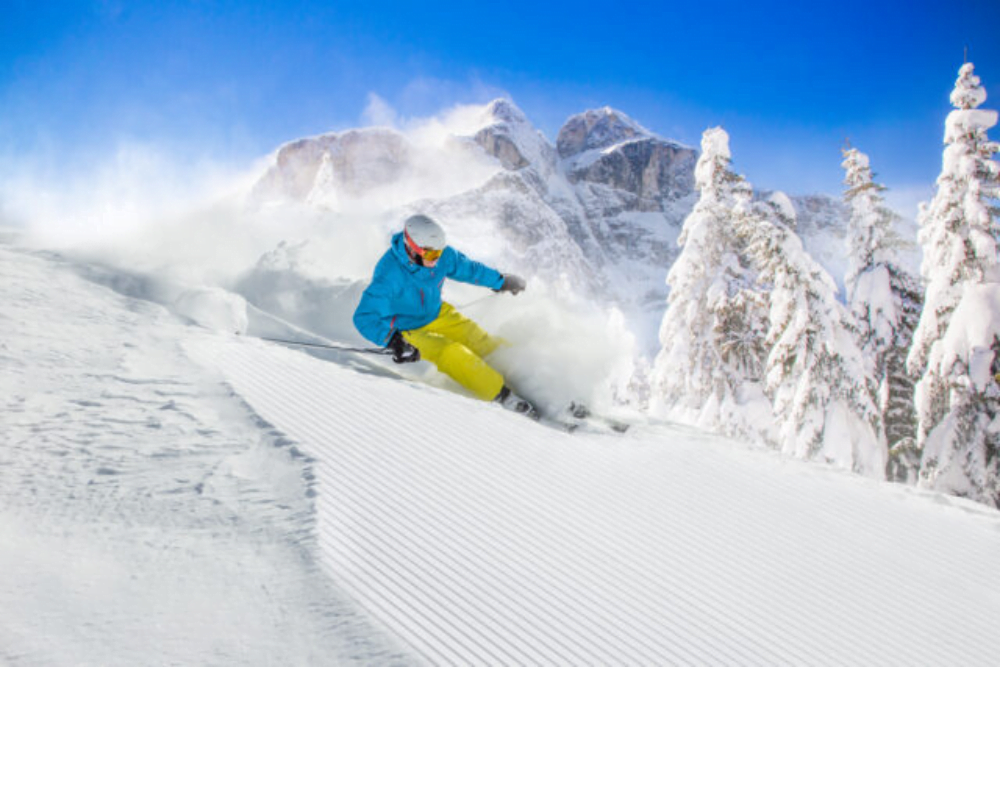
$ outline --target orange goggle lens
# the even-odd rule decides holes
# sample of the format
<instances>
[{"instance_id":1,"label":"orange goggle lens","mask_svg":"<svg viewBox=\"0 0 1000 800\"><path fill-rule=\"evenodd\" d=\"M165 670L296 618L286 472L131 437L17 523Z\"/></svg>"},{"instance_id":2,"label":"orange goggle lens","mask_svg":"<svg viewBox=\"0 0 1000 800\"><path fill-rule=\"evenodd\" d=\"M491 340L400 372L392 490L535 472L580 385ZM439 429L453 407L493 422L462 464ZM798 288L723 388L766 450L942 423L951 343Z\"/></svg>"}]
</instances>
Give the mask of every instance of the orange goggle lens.
<instances>
[{"instance_id":1,"label":"orange goggle lens","mask_svg":"<svg viewBox=\"0 0 1000 800\"><path fill-rule=\"evenodd\" d=\"M440 259L443 249L422 248L417 245L407 233L405 233L406 243L413 255L420 256L424 262L435 262Z\"/></svg>"}]
</instances>

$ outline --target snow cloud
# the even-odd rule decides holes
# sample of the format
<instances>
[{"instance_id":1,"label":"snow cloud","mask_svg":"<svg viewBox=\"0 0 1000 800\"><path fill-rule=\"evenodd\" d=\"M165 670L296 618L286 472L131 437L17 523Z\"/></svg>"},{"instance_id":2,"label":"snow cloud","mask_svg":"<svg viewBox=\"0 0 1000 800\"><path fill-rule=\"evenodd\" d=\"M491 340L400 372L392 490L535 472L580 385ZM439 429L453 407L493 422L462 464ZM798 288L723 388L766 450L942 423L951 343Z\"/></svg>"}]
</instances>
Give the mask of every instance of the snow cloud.
<instances>
[{"instance_id":1,"label":"snow cloud","mask_svg":"<svg viewBox=\"0 0 1000 800\"><path fill-rule=\"evenodd\" d=\"M403 134L420 146L435 148L445 145L450 138L471 136L481 129L484 124L488 101L483 103L456 103L445 107L439 106L437 110L430 114L407 116L376 93L369 93L367 104L362 115L362 121L366 126L390 128ZM489 100L506 97L506 93L498 90Z\"/></svg>"},{"instance_id":2,"label":"snow cloud","mask_svg":"<svg viewBox=\"0 0 1000 800\"><path fill-rule=\"evenodd\" d=\"M115 238L127 231L161 218L179 213L206 199L218 196L245 181L246 176L234 169L206 161L185 164L158 146L136 142L127 142L118 146L109 158L96 162L46 166L29 160L15 167L9 172L3 188L3 204L10 221L41 237L51 246L96 242Z\"/></svg>"},{"instance_id":3,"label":"snow cloud","mask_svg":"<svg viewBox=\"0 0 1000 800\"><path fill-rule=\"evenodd\" d=\"M371 91L368 96L368 101L361 118L364 125L372 127L381 127L396 128L399 122L397 112L391 107L387 101L375 93Z\"/></svg>"}]
</instances>

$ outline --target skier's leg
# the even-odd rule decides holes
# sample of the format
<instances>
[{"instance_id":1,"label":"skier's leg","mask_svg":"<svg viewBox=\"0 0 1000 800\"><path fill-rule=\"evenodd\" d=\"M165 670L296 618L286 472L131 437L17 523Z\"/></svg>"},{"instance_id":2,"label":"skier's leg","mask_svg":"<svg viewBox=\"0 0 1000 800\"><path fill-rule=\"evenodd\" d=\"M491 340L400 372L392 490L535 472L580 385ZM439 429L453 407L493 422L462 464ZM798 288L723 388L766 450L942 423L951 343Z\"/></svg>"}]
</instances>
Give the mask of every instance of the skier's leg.
<instances>
[{"instance_id":1,"label":"skier's leg","mask_svg":"<svg viewBox=\"0 0 1000 800\"><path fill-rule=\"evenodd\" d=\"M506 342L502 339L492 336L474 322L459 313L449 303L443 302L439 317L426 327L454 341L462 343L479 356L486 357Z\"/></svg>"},{"instance_id":2,"label":"skier's leg","mask_svg":"<svg viewBox=\"0 0 1000 800\"><path fill-rule=\"evenodd\" d=\"M500 393L504 385L504 377L484 361L477 353L461 342L453 340L433 330L436 320L425 327L403 332L404 338L420 351L422 358L435 364L440 371L446 374L480 398L489 401L495 399Z\"/></svg>"},{"instance_id":3,"label":"skier's leg","mask_svg":"<svg viewBox=\"0 0 1000 800\"><path fill-rule=\"evenodd\" d=\"M460 314L449 303L442 303L442 309L437 319L427 327L444 335L454 341L463 344L483 359L500 347L510 344L501 338L492 336L472 321ZM504 381L499 394L494 396L503 406L535 418L539 418L539 413L532 403L514 393ZM493 383L488 389L492 391Z\"/></svg>"}]
</instances>

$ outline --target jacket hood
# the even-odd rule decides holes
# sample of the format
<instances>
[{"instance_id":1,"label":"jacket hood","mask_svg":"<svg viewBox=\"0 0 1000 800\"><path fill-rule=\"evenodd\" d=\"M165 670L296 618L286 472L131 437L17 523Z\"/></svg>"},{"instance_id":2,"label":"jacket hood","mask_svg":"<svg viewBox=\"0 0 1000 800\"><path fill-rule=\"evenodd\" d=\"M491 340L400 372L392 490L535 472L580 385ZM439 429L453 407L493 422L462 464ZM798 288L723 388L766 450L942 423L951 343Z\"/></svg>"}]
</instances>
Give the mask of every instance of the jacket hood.
<instances>
[{"instance_id":1,"label":"jacket hood","mask_svg":"<svg viewBox=\"0 0 1000 800\"><path fill-rule=\"evenodd\" d=\"M423 268L412 262L405 248L405 241L403 232L401 231L393 235L391 242L391 250L393 254L403 267L412 273Z\"/></svg>"}]
</instances>

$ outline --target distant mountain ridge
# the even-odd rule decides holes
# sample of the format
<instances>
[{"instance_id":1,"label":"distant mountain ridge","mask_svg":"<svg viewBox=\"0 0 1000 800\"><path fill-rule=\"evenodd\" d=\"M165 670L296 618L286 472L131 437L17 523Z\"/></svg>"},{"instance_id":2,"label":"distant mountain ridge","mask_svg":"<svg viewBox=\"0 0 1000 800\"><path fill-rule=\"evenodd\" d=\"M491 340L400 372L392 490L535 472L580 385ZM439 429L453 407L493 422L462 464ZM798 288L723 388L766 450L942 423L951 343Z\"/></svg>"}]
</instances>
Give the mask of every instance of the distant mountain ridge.
<instances>
[{"instance_id":1,"label":"distant mountain ridge","mask_svg":"<svg viewBox=\"0 0 1000 800\"><path fill-rule=\"evenodd\" d=\"M504 246L503 258L507 268L566 282L575 289L625 306L655 312L665 303L664 278L679 251L677 240L684 220L695 202L694 169L699 153L696 148L658 136L622 112L609 107L589 110L570 116L551 143L510 100L497 99L483 107L471 135L452 135L440 147L442 157L486 156L495 167L481 183L452 195L404 203L400 213L419 208L439 217L449 230L485 230ZM253 203L328 203L336 195L341 206L413 175L433 187L434 177L422 178L421 151L406 134L388 128L366 128L301 139L280 147L271 165L250 191ZM810 196L793 199L798 213L798 227L807 249L840 280L846 268L846 253L842 247L848 212L837 197Z\"/></svg>"}]
</instances>

